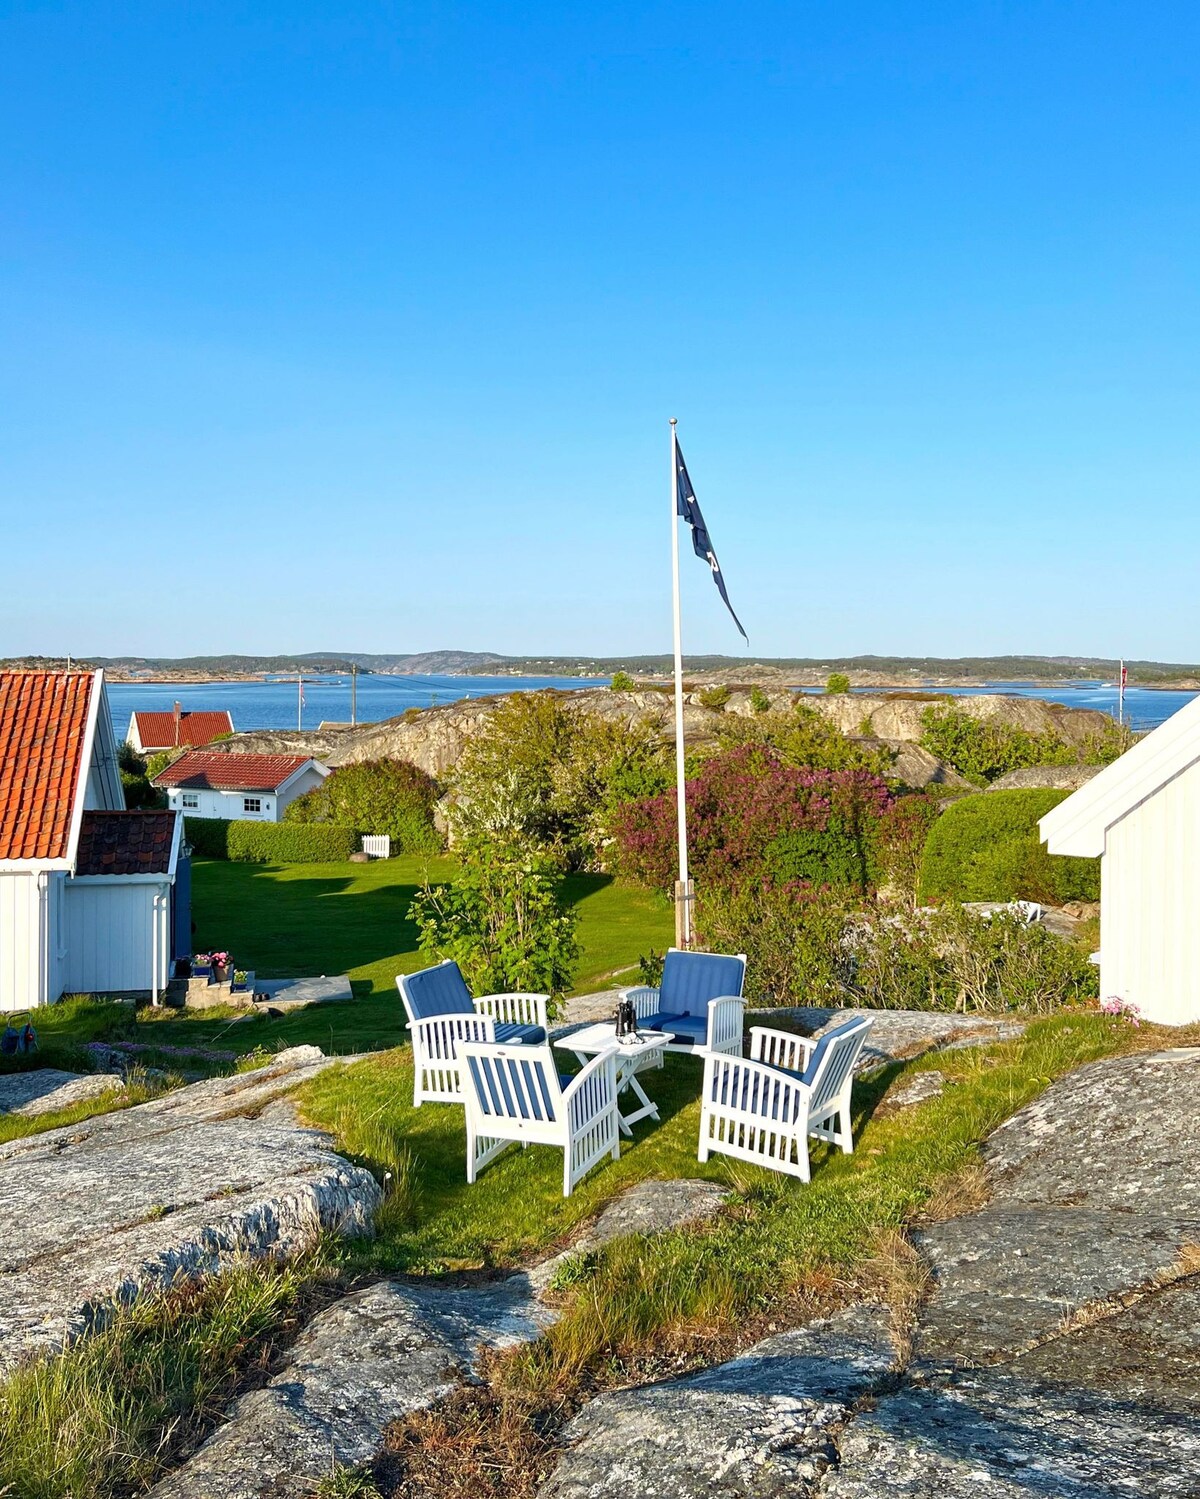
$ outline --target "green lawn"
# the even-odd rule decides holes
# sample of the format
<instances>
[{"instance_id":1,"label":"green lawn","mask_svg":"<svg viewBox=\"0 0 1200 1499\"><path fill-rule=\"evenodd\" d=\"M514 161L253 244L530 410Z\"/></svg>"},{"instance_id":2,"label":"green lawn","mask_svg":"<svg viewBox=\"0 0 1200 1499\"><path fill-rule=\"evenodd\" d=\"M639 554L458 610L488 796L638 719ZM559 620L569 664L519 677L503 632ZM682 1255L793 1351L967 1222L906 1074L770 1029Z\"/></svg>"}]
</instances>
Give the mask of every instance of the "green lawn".
<instances>
[{"instance_id":1,"label":"green lawn","mask_svg":"<svg viewBox=\"0 0 1200 1499\"><path fill-rule=\"evenodd\" d=\"M453 878L456 866L452 858L412 856L363 865L333 864L270 866L197 859L192 875L196 949L217 948L264 978L349 974L356 999L351 1004L319 1006L277 1020L264 1016L241 1022L233 1012L132 1011L108 1005L60 1005L32 1016L50 1060L73 1065L58 1049L101 1038L215 1047L240 1052L316 1043L329 1053L352 1053L397 1045L408 1037L394 976L420 968L428 961L417 949L417 933L406 912L423 881ZM673 914L666 898L602 875L574 875L565 881L567 899L578 907L581 954L573 992L584 993L611 985L618 972L629 982L640 954L667 948L673 937ZM148 1057L149 1065L172 1065L157 1057Z\"/></svg>"}]
</instances>

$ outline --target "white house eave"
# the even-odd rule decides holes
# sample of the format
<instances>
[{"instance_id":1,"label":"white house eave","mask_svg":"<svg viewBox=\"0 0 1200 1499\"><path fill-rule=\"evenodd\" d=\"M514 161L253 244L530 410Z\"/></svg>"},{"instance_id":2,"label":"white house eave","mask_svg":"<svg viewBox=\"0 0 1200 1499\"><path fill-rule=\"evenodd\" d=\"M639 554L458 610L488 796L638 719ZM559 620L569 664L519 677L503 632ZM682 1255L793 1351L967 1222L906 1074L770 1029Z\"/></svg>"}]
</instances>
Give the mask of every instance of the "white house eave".
<instances>
[{"instance_id":1,"label":"white house eave","mask_svg":"<svg viewBox=\"0 0 1200 1499\"><path fill-rule=\"evenodd\" d=\"M1104 852L1106 830L1148 798L1200 760L1200 697L1181 709L1075 793L1045 815L1039 822L1040 835L1051 853L1095 858Z\"/></svg>"},{"instance_id":2,"label":"white house eave","mask_svg":"<svg viewBox=\"0 0 1200 1499\"><path fill-rule=\"evenodd\" d=\"M73 868L76 858L93 752L95 744L102 693L103 670L96 670L92 675L84 739L76 771L76 779L66 853L68 866Z\"/></svg>"},{"instance_id":3,"label":"white house eave","mask_svg":"<svg viewBox=\"0 0 1200 1499\"><path fill-rule=\"evenodd\" d=\"M118 884L139 885L168 885L174 882L174 873L161 872L153 873L90 875L71 875L69 881L72 886L93 885L105 886Z\"/></svg>"},{"instance_id":4,"label":"white house eave","mask_svg":"<svg viewBox=\"0 0 1200 1499\"><path fill-rule=\"evenodd\" d=\"M69 872L73 866L71 861L64 857L57 859L20 859L0 860L0 876L7 875L65 871Z\"/></svg>"}]
</instances>

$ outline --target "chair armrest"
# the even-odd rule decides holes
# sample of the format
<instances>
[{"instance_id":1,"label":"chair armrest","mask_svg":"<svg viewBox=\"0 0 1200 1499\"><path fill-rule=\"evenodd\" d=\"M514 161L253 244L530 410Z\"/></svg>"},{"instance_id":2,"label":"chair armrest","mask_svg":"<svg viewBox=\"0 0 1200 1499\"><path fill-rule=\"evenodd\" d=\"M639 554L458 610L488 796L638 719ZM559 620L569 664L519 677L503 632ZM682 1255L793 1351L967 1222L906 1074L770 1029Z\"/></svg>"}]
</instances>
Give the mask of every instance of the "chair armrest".
<instances>
[{"instance_id":1,"label":"chair armrest","mask_svg":"<svg viewBox=\"0 0 1200 1499\"><path fill-rule=\"evenodd\" d=\"M795 1071L803 1071L807 1065L818 1044L818 1040L766 1027L752 1027L750 1033L750 1058L754 1061Z\"/></svg>"},{"instance_id":2,"label":"chair armrest","mask_svg":"<svg viewBox=\"0 0 1200 1499\"><path fill-rule=\"evenodd\" d=\"M591 1059L563 1090L563 1100L568 1112L572 1133L576 1133L611 1108L615 1109L617 1100L616 1077L616 1063L618 1048L615 1044Z\"/></svg>"},{"instance_id":3,"label":"chair armrest","mask_svg":"<svg viewBox=\"0 0 1200 1499\"><path fill-rule=\"evenodd\" d=\"M721 996L708 1001L707 1032L707 1047L717 1050L735 1050L740 1056L742 1049L745 1000L738 996Z\"/></svg>"},{"instance_id":4,"label":"chair armrest","mask_svg":"<svg viewBox=\"0 0 1200 1499\"><path fill-rule=\"evenodd\" d=\"M548 1027L548 996L534 993L513 992L478 997L474 1002L478 1013L489 1016L495 1023L508 1023L540 1026L545 1031Z\"/></svg>"},{"instance_id":5,"label":"chair armrest","mask_svg":"<svg viewBox=\"0 0 1200 1499\"><path fill-rule=\"evenodd\" d=\"M637 1019L642 1020L657 1012L660 1007L660 989L647 986L638 986L618 991L620 999L632 1001Z\"/></svg>"}]
</instances>

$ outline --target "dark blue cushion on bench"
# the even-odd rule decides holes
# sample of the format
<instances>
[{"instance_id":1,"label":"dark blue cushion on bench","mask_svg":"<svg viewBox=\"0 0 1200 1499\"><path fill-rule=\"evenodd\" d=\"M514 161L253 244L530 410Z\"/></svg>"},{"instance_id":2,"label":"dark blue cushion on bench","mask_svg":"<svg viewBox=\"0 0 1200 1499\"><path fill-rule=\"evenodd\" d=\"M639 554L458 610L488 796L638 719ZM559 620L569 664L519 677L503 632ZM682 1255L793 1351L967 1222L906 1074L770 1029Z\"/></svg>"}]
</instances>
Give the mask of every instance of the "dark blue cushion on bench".
<instances>
[{"instance_id":1,"label":"dark blue cushion on bench","mask_svg":"<svg viewBox=\"0 0 1200 1499\"><path fill-rule=\"evenodd\" d=\"M546 1034L542 1027L530 1024L506 1023L498 1023L495 1027L495 1039L496 1043L537 1045L544 1044L546 1040Z\"/></svg>"},{"instance_id":2,"label":"dark blue cushion on bench","mask_svg":"<svg viewBox=\"0 0 1200 1499\"><path fill-rule=\"evenodd\" d=\"M742 995L745 964L741 957L672 949L666 955L659 993L660 1003L664 1012L707 1016L708 1001L717 998Z\"/></svg>"},{"instance_id":3,"label":"dark blue cushion on bench","mask_svg":"<svg viewBox=\"0 0 1200 1499\"><path fill-rule=\"evenodd\" d=\"M663 1012L658 1012L639 1022L639 1029L671 1034L673 1040L671 1044L688 1046L707 1044L707 1018L703 1017Z\"/></svg>"}]
</instances>

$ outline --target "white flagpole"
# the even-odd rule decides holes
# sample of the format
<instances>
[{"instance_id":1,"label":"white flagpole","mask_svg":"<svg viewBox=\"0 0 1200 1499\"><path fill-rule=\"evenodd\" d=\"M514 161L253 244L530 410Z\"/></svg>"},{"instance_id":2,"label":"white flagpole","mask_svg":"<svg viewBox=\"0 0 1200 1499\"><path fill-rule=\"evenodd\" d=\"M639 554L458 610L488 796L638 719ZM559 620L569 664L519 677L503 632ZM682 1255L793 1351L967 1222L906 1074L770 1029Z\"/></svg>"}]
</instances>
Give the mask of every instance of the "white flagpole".
<instances>
[{"instance_id":1,"label":"white flagpole","mask_svg":"<svg viewBox=\"0 0 1200 1499\"><path fill-rule=\"evenodd\" d=\"M1119 677L1118 682L1119 688L1118 711L1118 723L1123 725L1124 719L1125 677L1125 664L1122 658L1119 663Z\"/></svg>"},{"instance_id":2,"label":"white flagpole","mask_svg":"<svg viewBox=\"0 0 1200 1499\"><path fill-rule=\"evenodd\" d=\"M298 731L302 731L303 690L302 681L302 669L298 669L298 676L297 680L298 690L297 717L297 727Z\"/></svg>"},{"instance_id":3,"label":"white flagpole","mask_svg":"<svg viewBox=\"0 0 1200 1499\"><path fill-rule=\"evenodd\" d=\"M676 944L686 948L692 941L691 890L688 871L687 832L685 782L684 720L678 522L678 468L676 430L676 418L670 420L671 434L671 529L674 632L675 735L679 871L679 880L676 891Z\"/></svg>"}]
</instances>

